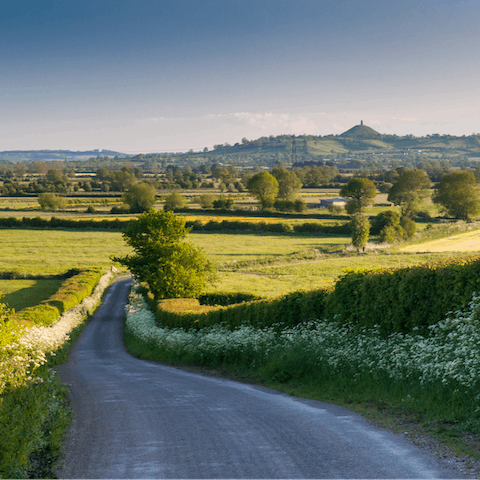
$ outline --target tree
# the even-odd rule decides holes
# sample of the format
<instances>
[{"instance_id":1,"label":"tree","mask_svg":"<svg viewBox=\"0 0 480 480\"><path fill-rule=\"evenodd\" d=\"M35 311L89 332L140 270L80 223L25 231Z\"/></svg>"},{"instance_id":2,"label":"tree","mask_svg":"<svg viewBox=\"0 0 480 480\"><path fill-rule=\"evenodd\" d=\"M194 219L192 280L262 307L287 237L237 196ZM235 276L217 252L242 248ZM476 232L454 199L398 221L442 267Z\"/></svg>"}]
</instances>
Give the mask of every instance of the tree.
<instances>
[{"instance_id":1,"label":"tree","mask_svg":"<svg viewBox=\"0 0 480 480\"><path fill-rule=\"evenodd\" d=\"M201 208L205 209L209 209L213 208L213 202L214 202L216 198L214 194L210 193L206 193L201 195L200 194L199 201Z\"/></svg>"},{"instance_id":2,"label":"tree","mask_svg":"<svg viewBox=\"0 0 480 480\"><path fill-rule=\"evenodd\" d=\"M44 193L40 193L38 197L39 202L42 210L56 210L65 207L65 199L56 195L55 193L46 192Z\"/></svg>"},{"instance_id":3,"label":"tree","mask_svg":"<svg viewBox=\"0 0 480 480\"><path fill-rule=\"evenodd\" d=\"M352 240L352 244L359 249L365 246L367 242L369 236L370 224L368 218L360 212L357 212L353 217L351 222Z\"/></svg>"},{"instance_id":4,"label":"tree","mask_svg":"<svg viewBox=\"0 0 480 480\"><path fill-rule=\"evenodd\" d=\"M388 201L401 206L402 216L410 217L419 211L422 202L428 195L431 182L428 176L423 170L415 169L410 169L404 168L401 172L397 180L393 185L389 192Z\"/></svg>"},{"instance_id":5,"label":"tree","mask_svg":"<svg viewBox=\"0 0 480 480\"><path fill-rule=\"evenodd\" d=\"M130 222L127 226L123 236L127 244L133 248L135 253L124 257L113 257L112 259L127 267L140 282L145 282L157 301L166 298L197 298L215 278L213 266L206 258L202 250L184 239L190 230L185 227L185 220L177 216L172 212L150 210L141 214L137 221Z\"/></svg>"},{"instance_id":6,"label":"tree","mask_svg":"<svg viewBox=\"0 0 480 480\"><path fill-rule=\"evenodd\" d=\"M302 183L298 177L294 172L290 171L283 167L277 167L272 169L273 176L277 179L279 187L278 194L278 198L284 200L294 200L302 186Z\"/></svg>"},{"instance_id":7,"label":"tree","mask_svg":"<svg viewBox=\"0 0 480 480\"><path fill-rule=\"evenodd\" d=\"M477 215L480 209L480 202L478 198L478 194L475 187L476 183L476 179L474 173L457 171L443 176L437 186L432 198L433 202L442 206L450 215L463 220L470 221L473 216Z\"/></svg>"},{"instance_id":8,"label":"tree","mask_svg":"<svg viewBox=\"0 0 480 480\"><path fill-rule=\"evenodd\" d=\"M149 183L142 182L134 184L123 194L122 198L123 202L127 204L130 208L130 212L140 213L148 210L154 205L155 201L155 188Z\"/></svg>"},{"instance_id":9,"label":"tree","mask_svg":"<svg viewBox=\"0 0 480 480\"><path fill-rule=\"evenodd\" d=\"M271 208L273 205L279 189L279 185L277 179L268 172L264 171L253 175L248 182L247 188L260 202L263 208Z\"/></svg>"},{"instance_id":10,"label":"tree","mask_svg":"<svg viewBox=\"0 0 480 480\"><path fill-rule=\"evenodd\" d=\"M350 180L340 191L340 195L349 199L347 202L346 207L347 213L352 214L356 212L360 212L363 208L373 203L376 195L376 187L372 180L358 177Z\"/></svg>"},{"instance_id":11,"label":"tree","mask_svg":"<svg viewBox=\"0 0 480 480\"><path fill-rule=\"evenodd\" d=\"M164 209L165 211L178 209L179 208L183 208L186 204L186 199L181 195L177 192L174 192L169 195L166 196L165 200Z\"/></svg>"}]
</instances>

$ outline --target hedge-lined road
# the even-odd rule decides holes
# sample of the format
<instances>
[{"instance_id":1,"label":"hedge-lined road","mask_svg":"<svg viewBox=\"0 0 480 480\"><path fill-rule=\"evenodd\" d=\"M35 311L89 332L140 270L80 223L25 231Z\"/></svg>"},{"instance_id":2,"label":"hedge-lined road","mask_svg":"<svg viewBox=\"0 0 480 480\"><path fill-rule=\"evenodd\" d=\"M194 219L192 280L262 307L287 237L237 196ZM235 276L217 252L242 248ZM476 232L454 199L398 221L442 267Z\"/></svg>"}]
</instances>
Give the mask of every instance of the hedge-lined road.
<instances>
[{"instance_id":1,"label":"hedge-lined road","mask_svg":"<svg viewBox=\"0 0 480 480\"><path fill-rule=\"evenodd\" d=\"M68 362L59 369L61 379L70 385L75 417L64 445L64 457L57 472L58 478L456 478L459 472L440 466L435 457L425 454L403 437L372 426L360 416L338 406L291 397L272 390L192 373L131 357L123 347L122 334L124 308L129 288L129 280L122 280L112 285L99 309L74 346Z\"/></svg>"}]
</instances>

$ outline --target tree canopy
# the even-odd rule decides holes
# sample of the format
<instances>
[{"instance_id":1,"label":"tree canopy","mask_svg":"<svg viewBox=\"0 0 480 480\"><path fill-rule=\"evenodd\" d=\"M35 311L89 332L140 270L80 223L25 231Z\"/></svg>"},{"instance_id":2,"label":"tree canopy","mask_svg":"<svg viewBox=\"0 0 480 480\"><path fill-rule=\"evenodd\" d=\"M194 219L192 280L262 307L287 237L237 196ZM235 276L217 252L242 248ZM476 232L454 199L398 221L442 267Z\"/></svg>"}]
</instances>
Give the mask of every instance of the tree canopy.
<instances>
[{"instance_id":1,"label":"tree canopy","mask_svg":"<svg viewBox=\"0 0 480 480\"><path fill-rule=\"evenodd\" d=\"M349 199L346 206L346 210L350 214L361 211L365 207L373 203L376 195L376 187L371 179L357 177L350 180L340 191L340 195Z\"/></svg>"},{"instance_id":2,"label":"tree canopy","mask_svg":"<svg viewBox=\"0 0 480 480\"><path fill-rule=\"evenodd\" d=\"M302 186L302 183L298 177L294 172L290 171L283 167L276 167L272 169L273 176L277 179L279 187L278 194L278 198L284 200L294 200Z\"/></svg>"},{"instance_id":3,"label":"tree canopy","mask_svg":"<svg viewBox=\"0 0 480 480\"><path fill-rule=\"evenodd\" d=\"M365 246L367 242L369 236L370 228L370 224L368 219L365 215L358 211L353 217L351 221L352 241L352 245L358 249Z\"/></svg>"},{"instance_id":4,"label":"tree canopy","mask_svg":"<svg viewBox=\"0 0 480 480\"><path fill-rule=\"evenodd\" d=\"M279 190L279 185L277 179L268 172L264 171L253 175L249 180L247 186L248 190L259 200L263 208L272 208Z\"/></svg>"},{"instance_id":5,"label":"tree canopy","mask_svg":"<svg viewBox=\"0 0 480 480\"><path fill-rule=\"evenodd\" d=\"M474 173L457 171L443 176L437 186L432 198L433 202L440 205L446 210L448 214L457 218L470 221L472 217L478 214L480 209L480 203L477 192L475 187L476 183L476 179Z\"/></svg>"},{"instance_id":6,"label":"tree canopy","mask_svg":"<svg viewBox=\"0 0 480 480\"><path fill-rule=\"evenodd\" d=\"M151 184L143 182L139 182L141 183L136 183L129 187L129 189L123 194L122 199L130 208L130 212L140 213L148 210L154 205L155 201L155 188Z\"/></svg>"},{"instance_id":7,"label":"tree canopy","mask_svg":"<svg viewBox=\"0 0 480 480\"><path fill-rule=\"evenodd\" d=\"M185 220L177 216L172 212L156 211L152 209L140 215L137 221L129 223L123 235L126 243L134 249L134 255L128 255L124 257L113 257L113 260L127 267L139 281L147 283L148 287L156 299L173 298L194 298L199 296L209 283L214 280L214 272L212 264L206 258L202 250L189 242L184 241L190 229L185 228Z\"/></svg>"},{"instance_id":8,"label":"tree canopy","mask_svg":"<svg viewBox=\"0 0 480 480\"><path fill-rule=\"evenodd\" d=\"M417 169L410 169L404 168L393 185L389 192L388 200L396 205L400 205L402 210L402 215L410 217L416 213L420 209L422 201L429 195L429 189L431 185L431 181L425 171Z\"/></svg>"}]
</instances>

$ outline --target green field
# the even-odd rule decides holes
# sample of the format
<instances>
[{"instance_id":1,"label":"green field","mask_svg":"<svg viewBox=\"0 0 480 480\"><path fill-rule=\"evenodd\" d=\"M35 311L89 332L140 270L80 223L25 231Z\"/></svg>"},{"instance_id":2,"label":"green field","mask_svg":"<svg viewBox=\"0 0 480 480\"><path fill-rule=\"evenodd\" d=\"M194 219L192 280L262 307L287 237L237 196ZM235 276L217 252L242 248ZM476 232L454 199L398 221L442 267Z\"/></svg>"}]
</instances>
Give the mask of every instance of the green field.
<instances>
[{"instance_id":1,"label":"green field","mask_svg":"<svg viewBox=\"0 0 480 480\"><path fill-rule=\"evenodd\" d=\"M19 311L25 308L37 305L42 301L47 299L56 292L63 281L59 279L53 279L25 280L21 280L0 280L0 294L3 295L0 301L16 311Z\"/></svg>"},{"instance_id":2,"label":"green field","mask_svg":"<svg viewBox=\"0 0 480 480\"><path fill-rule=\"evenodd\" d=\"M219 282L210 289L249 292L265 297L273 297L301 289L309 290L333 284L346 269L357 268L394 267L414 264L451 256L450 252L424 253L404 253L392 254L375 252L366 254L329 252L341 252L350 241L349 237L292 235L191 233L187 239L203 248L209 258L216 264L219 271ZM43 230L0 229L0 271L14 271L24 274L46 275L61 274L72 268L94 266L111 267L111 255L124 255L130 252L119 232L61 230ZM19 293L12 304L12 294L17 290L36 299L36 289L42 290L42 283L28 284L17 280L15 285L6 279L0 286L0 291L7 293L10 305L18 309L22 304Z\"/></svg>"}]
</instances>

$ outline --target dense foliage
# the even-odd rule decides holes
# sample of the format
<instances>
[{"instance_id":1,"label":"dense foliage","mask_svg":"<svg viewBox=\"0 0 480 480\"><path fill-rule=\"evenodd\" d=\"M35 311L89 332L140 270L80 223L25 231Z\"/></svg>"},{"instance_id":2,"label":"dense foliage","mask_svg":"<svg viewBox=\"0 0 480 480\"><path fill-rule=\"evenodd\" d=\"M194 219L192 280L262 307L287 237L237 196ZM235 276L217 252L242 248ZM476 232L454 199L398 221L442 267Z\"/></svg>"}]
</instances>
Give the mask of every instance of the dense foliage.
<instances>
[{"instance_id":1,"label":"dense foliage","mask_svg":"<svg viewBox=\"0 0 480 480\"><path fill-rule=\"evenodd\" d=\"M415 327L422 328L435 324L442 320L448 312L464 307L475 292L480 291L480 257L473 257L466 259L452 259L440 262L435 262L409 267L347 272L336 284L335 288L327 301L326 311L329 318L335 318L338 322L370 327L378 324L384 333L411 332Z\"/></svg>"},{"instance_id":2,"label":"dense foliage","mask_svg":"<svg viewBox=\"0 0 480 480\"><path fill-rule=\"evenodd\" d=\"M451 216L468 221L472 219L480 210L480 202L476 188L476 180L475 175L471 172L453 172L443 176L437 186L432 198L433 202L442 206Z\"/></svg>"},{"instance_id":3,"label":"dense foliage","mask_svg":"<svg viewBox=\"0 0 480 480\"><path fill-rule=\"evenodd\" d=\"M136 221L130 222L123 234L126 243L134 249L134 255L128 255L124 257L114 257L113 260L118 262L125 266L141 281L147 283L150 290L156 298L197 297L214 278L213 266L206 258L202 250L185 240L189 230L185 228L185 220L170 211L156 211L152 209L142 214Z\"/></svg>"}]
</instances>

